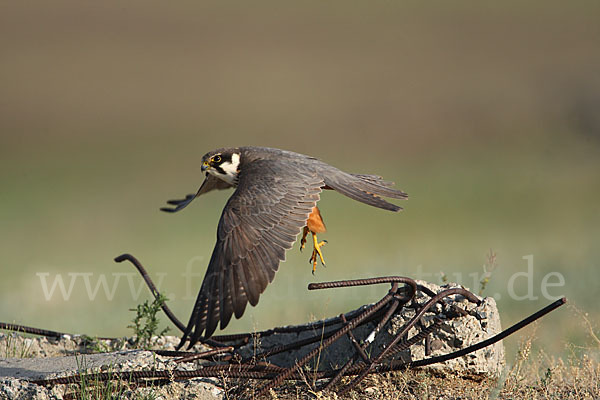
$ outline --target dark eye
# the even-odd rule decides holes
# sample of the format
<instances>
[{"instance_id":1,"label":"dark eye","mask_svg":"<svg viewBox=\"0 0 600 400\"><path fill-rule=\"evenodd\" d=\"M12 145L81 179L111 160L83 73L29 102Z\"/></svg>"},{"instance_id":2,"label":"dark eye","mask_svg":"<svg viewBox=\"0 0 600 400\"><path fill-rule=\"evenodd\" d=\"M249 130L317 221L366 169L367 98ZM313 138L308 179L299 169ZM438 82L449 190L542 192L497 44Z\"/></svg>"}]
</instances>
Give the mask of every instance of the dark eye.
<instances>
[{"instance_id":1,"label":"dark eye","mask_svg":"<svg viewBox=\"0 0 600 400\"><path fill-rule=\"evenodd\" d=\"M217 155L213 157L213 162L217 163L221 162L221 156L219 155Z\"/></svg>"}]
</instances>

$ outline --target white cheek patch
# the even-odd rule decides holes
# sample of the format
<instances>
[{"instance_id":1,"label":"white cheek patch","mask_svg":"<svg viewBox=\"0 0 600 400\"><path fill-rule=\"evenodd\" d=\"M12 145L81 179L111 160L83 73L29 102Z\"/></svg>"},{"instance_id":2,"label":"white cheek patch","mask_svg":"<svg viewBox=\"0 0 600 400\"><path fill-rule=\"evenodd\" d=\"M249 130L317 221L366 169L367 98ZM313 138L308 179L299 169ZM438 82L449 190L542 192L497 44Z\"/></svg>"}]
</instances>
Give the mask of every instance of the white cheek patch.
<instances>
[{"instance_id":1,"label":"white cheek patch","mask_svg":"<svg viewBox=\"0 0 600 400\"><path fill-rule=\"evenodd\" d=\"M235 153L233 155L232 153L232 158L231 162L225 162L221 164L221 168L224 170L227 175L237 175L237 172L240 161L240 157L239 154Z\"/></svg>"},{"instance_id":2,"label":"white cheek patch","mask_svg":"<svg viewBox=\"0 0 600 400\"><path fill-rule=\"evenodd\" d=\"M240 162L240 155L235 152L232 156L231 162L223 162L219 167L223 170L225 174L221 174L220 172L215 169L208 170L221 179L230 184L234 185L237 178L238 173L238 169Z\"/></svg>"}]
</instances>

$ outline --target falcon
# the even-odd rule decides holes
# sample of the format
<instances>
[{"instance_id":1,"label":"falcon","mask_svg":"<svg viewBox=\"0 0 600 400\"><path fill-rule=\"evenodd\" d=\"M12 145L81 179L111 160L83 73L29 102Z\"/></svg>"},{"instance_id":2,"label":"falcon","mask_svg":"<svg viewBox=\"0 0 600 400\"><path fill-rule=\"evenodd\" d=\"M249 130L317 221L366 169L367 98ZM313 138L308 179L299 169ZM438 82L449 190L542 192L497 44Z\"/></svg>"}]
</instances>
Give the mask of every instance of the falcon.
<instances>
[{"instance_id":1,"label":"falcon","mask_svg":"<svg viewBox=\"0 0 600 400\"><path fill-rule=\"evenodd\" d=\"M285 260L285 252L291 248L302 231L301 251L304 247L310 231L313 244L313 251L309 261L313 266L313 275L318 261L325 264L321 248L326 242L318 242L317 234L325 232L325 226L317 205L322 190L334 190L350 198L375 207L395 212L403 209L381 198L407 199L407 193L391 188L394 184L375 175L346 173L313 157L279 149L259 147L218 148L203 156L201 169L205 174L205 178L197 193L187 195L184 199L167 201L173 207L163 207L161 211L172 212L180 211L200 195L216 190L236 188L224 207L217 229L217 241L187 327L178 347L182 346L189 337L188 349L200 340L209 338L215 331L219 322L221 330L227 326L233 315L239 319L243 314L248 303L255 307L267 285L272 281L281 261Z\"/></svg>"}]
</instances>

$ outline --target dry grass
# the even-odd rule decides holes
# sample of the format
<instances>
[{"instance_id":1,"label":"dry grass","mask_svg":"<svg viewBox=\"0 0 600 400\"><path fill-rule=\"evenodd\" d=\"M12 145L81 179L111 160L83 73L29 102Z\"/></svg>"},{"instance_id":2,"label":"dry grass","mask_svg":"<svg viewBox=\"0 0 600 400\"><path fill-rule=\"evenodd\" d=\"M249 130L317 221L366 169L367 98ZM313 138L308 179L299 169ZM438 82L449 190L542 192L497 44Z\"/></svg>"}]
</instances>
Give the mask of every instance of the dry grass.
<instances>
[{"instance_id":1,"label":"dry grass","mask_svg":"<svg viewBox=\"0 0 600 400\"><path fill-rule=\"evenodd\" d=\"M456 399L460 398L475 399L597 399L600 394L600 363L587 356L574 360L567 361L547 359L541 353L539 359L523 359L498 380L474 376L443 375L424 370L414 370L369 376L359 386L344 397L340 397L334 392L317 392L308 385L309 379L303 382L289 383L259 398L279 400L318 399L384 399L388 400L421 399ZM243 392L250 397L262 382L245 382ZM230 398L236 398L240 393L239 385L236 391L230 393ZM349 383L349 378L345 378L345 383Z\"/></svg>"}]
</instances>

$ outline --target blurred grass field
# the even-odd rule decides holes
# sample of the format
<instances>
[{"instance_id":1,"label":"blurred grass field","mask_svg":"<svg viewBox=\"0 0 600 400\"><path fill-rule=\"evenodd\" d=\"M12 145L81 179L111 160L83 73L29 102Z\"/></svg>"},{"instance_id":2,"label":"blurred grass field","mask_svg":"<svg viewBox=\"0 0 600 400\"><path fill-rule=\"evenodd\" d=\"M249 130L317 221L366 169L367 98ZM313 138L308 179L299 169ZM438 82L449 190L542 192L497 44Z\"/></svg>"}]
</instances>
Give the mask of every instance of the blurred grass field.
<instances>
[{"instance_id":1,"label":"blurred grass field","mask_svg":"<svg viewBox=\"0 0 600 400\"><path fill-rule=\"evenodd\" d=\"M550 302L541 290L545 275L556 272L564 276L564 287L546 287L549 296L565 296L597 326L600 316L597 305L600 250L600 27L597 1L483 3L305 2L293 5L274 2L96 3L36 2L4 4L0 16L0 47L2 51L0 105L0 320L52 329L106 336L125 335L132 313L127 310L149 296L145 289L136 301L123 277L110 301L101 288L92 301L80 275L67 301L57 292L46 301L38 273L48 273L49 283L60 273L69 284L69 273L90 274L92 289L103 273L111 286L117 273L134 271L111 260L125 251L136 255L160 283L177 315L186 322L215 240L216 224L229 193L209 193L177 216L158 212L166 200L194 192L201 182L199 159L205 152L221 146L258 145L283 148L316 156L348 172L379 173L410 194L403 213L393 214L365 206L332 192L324 193L319 204L327 225L326 267L311 276L308 256L293 248L256 308L248 308L243 318L230 324L227 333L266 328L335 315L382 296L386 287L308 293L309 282L387 275L431 274L428 279L439 282L441 273L478 291L478 277L490 249L497 253L498 263L484 294L497 296L505 327ZM573 309L561 309L540 322L537 345L556 355L588 346L588 332ZM532 297L526 300L512 299L507 284L515 273L527 272L527 255L533 255ZM527 295L529 282L523 277L515 279L514 293ZM182 275L188 267L201 276L187 282ZM519 338L507 339L509 357Z\"/></svg>"}]
</instances>

